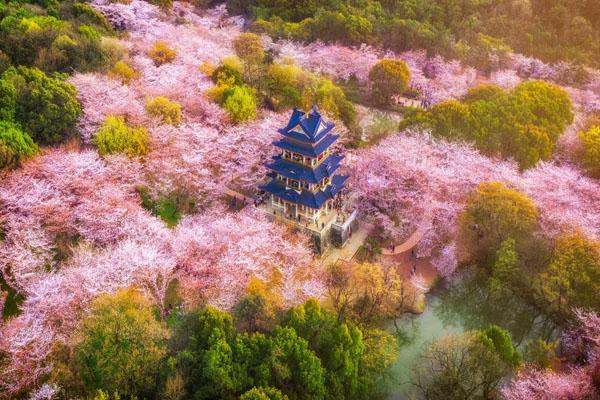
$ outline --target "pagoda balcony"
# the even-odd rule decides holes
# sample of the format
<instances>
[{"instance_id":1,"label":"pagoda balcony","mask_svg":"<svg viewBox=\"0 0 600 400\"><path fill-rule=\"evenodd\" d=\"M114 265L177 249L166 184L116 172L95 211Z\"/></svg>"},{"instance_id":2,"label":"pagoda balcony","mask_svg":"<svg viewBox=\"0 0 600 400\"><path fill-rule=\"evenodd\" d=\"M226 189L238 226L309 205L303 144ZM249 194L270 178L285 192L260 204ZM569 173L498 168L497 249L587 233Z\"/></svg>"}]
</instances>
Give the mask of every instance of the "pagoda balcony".
<instances>
[{"instance_id":1,"label":"pagoda balcony","mask_svg":"<svg viewBox=\"0 0 600 400\"><path fill-rule=\"evenodd\" d=\"M323 179L331 177L338 169L344 157L336 154L332 154L327 159L323 161L314 169L310 167L301 165L285 159L280 156L273 157L275 161L271 164L267 164L266 167L279 174L285 177L299 181L302 181L315 184L322 182Z\"/></svg>"}]
</instances>

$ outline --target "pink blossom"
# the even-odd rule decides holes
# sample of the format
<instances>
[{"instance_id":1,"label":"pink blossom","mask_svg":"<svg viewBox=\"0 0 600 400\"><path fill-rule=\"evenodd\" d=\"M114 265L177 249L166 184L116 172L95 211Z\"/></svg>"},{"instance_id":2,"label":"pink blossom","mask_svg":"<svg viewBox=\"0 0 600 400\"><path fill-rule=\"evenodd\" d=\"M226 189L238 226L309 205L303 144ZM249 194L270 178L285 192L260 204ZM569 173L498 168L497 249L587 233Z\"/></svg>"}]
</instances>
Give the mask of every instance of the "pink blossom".
<instances>
[{"instance_id":1,"label":"pink blossom","mask_svg":"<svg viewBox=\"0 0 600 400\"><path fill-rule=\"evenodd\" d=\"M179 268L178 275L184 289L192 300L194 295L209 299L214 304L224 307L231 307L246 285L252 275L266 282L278 281L285 298L290 301L308 297L297 292L307 290L312 295L319 293L314 291L314 285L321 286L309 276L302 279L302 269L307 271L312 259L306 238L287 232L285 227L269 223L262 211L250 208L236 214L231 214L218 209L209 214L185 218L176 229L173 247ZM302 282L299 288L295 282ZM305 286L310 281L314 282Z\"/></svg>"},{"instance_id":2,"label":"pink blossom","mask_svg":"<svg viewBox=\"0 0 600 400\"><path fill-rule=\"evenodd\" d=\"M564 229L579 227L592 237L600 238L600 183L584 176L571 166L552 163L543 163L521 174L514 163L485 157L470 146L433 139L425 134L409 132L392 136L373 148L359 151L349 157L351 180L350 186L357 197L356 204L364 215L383 228L385 234L396 240L405 237L414 230L427 211L431 214L433 224L419 244L417 250L420 255L436 255L436 264L446 275L453 267L452 245L456 236L457 217L464 206L465 197L482 181L501 181L533 198L540 210L542 227L547 234L552 236Z\"/></svg>"},{"instance_id":3,"label":"pink blossom","mask_svg":"<svg viewBox=\"0 0 600 400\"><path fill-rule=\"evenodd\" d=\"M384 56L383 52L365 45L355 48L332 44L326 44L318 41L307 45L303 45L292 41L281 41L271 45L279 53L279 62L288 59L292 59L300 66L308 70L336 79L347 80L353 76L363 82L367 80L370 69Z\"/></svg>"},{"instance_id":4,"label":"pink blossom","mask_svg":"<svg viewBox=\"0 0 600 400\"><path fill-rule=\"evenodd\" d=\"M584 369L575 369L566 374L561 374L550 370L542 371L531 369L526 369L518 374L515 380L507 387L502 390L503 399L508 400L583 400L589 398L594 389L590 375Z\"/></svg>"},{"instance_id":5,"label":"pink blossom","mask_svg":"<svg viewBox=\"0 0 600 400\"><path fill-rule=\"evenodd\" d=\"M570 365L564 360L565 368L561 372L549 370L540 371L529 366L525 366L513 380L502 391L503 399L508 400L555 400L580 400L596 398L597 394L593 378L597 371L600 352L600 319L596 313L579 310L575 310L576 322L574 327L563 334L562 341L566 353L575 357L583 350L587 352L586 365Z\"/></svg>"},{"instance_id":6,"label":"pink blossom","mask_svg":"<svg viewBox=\"0 0 600 400\"><path fill-rule=\"evenodd\" d=\"M76 86L78 93L78 99L82 106L82 115L78 122L78 128L85 143L89 143L93 135L104 120L110 114L126 116L128 121L132 123L140 123L146 115L143 105L143 99L133 90L129 87L113 79L97 74L74 74L69 81Z\"/></svg>"}]
</instances>

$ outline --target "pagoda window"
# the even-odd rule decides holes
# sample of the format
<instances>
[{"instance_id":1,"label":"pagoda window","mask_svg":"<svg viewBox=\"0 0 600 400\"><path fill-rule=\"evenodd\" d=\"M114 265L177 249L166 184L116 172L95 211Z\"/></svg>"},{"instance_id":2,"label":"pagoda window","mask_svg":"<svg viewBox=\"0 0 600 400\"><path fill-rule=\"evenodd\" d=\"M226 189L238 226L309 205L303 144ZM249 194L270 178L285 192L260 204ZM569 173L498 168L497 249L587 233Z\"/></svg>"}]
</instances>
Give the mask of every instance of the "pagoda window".
<instances>
[{"instance_id":1,"label":"pagoda window","mask_svg":"<svg viewBox=\"0 0 600 400\"><path fill-rule=\"evenodd\" d=\"M316 165L317 161L317 160L313 158L309 159L311 160L311 164L312 166Z\"/></svg>"},{"instance_id":2,"label":"pagoda window","mask_svg":"<svg viewBox=\"0 0 600 400\"><path fill-rule=\"evenodd\" d=\"M303 158L302 156L295 153L293 153L293 161L299 162L301 163L303 162Z\"/></svg>"}]
</instances>

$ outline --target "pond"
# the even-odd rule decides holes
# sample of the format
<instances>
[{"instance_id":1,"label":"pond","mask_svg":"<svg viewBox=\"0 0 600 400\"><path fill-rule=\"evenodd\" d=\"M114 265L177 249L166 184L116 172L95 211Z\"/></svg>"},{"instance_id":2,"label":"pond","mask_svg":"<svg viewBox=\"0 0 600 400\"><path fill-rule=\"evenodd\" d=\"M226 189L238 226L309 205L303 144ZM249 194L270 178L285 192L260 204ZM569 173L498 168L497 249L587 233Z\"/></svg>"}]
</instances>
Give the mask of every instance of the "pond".
<instances>
[{"instance_id":1,"label":"pond","mask_svg":"<svg viewBox=\"0 0 600 400\"><path fill-rule=\"evenodd\" d=\"M410 382L412 372L418 364L420 355L427 345L448 334L478 329L484 329L493 324L508 330L516 346L522 351L529 341L539 338L548 340L557 336L557 328L533 307L507 292L491 292L484 277L466 273L462 278L451 282L444 282L427 295L424 313L417 315L408 315L396 321L395 325L399 328L399 357L392 369L392 378L389 400L403 400L408 399L413 388ZM389 328L396 331L393 325Z\"/></svg>"}]
</instances>

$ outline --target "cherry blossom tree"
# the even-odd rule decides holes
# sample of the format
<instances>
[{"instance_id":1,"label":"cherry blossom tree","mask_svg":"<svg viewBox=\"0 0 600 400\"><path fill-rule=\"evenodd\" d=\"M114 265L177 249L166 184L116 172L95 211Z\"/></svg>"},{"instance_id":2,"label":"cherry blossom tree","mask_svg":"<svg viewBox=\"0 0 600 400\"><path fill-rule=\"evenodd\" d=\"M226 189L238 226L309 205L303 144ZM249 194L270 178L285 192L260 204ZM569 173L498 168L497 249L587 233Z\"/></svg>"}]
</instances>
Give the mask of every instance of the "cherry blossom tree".
<instances>
[{"instance_id":1,"label":"cherry blossom tree","mask_svg":"<svg viewBox=\"0 0 600 400\"><path fill-rule=\"evenodd\" d=\"M322 284L315 277L311 277L310 269L312 258L307 239L300 235L287 231L286 227L268 222L262 211L249 207L237 214L228 213L218 207L209 214L187 217L181 222L176 231L173 246L179 268L178 275L185 291L191 300L208 299L212 303L221 307L231 307L247 285L248 280L253 276L264 281L277 283L288 302L313 296L321 296L323 292Z\"/></svg>"},{"instance_id":2,"label":"cherry blossom tree","mask_svg":"<svg viewBox=\"0 0 600 400\"><path fill-rule=\"evenodd\" d=\"M568 355L578 356L583 349L585 355L583 365L566 365L561 371L545 370L541 371L527 366L501 391L505 400L555 399L562 400L583 400L597 397L597 389L594 384L594 377L597 373L600 359L600 318L596 313L579 310L575 310L576 321L573 328L565 332L562 337L563 351Z\"/></svg>"},{"instance_id":3,"label":"cherry blossom tree","mask_svg":"<svg viewBox=\"0 0 600 400\"><path fill-rule=\"evenodd\" d=\"M514 163L485 157L468 145L433 139L425 133L405 132L388 138L377 146L369 149L357 151L349 157L350 185L357 198L355 203L362 213L383 228L386 235L394 240L402 240L421 223L424 215L431 215L432 225L419 244L417 249L420 255L435 255L435 266L446 274L456 266L453 247L457 217L462 209L465 196L481 182L490 181L501 181L533 198L540 210L542 227L549 236L572 227L579 227L592 237L600 238L600 183L585 176L571 166L552 163L543 163L521 174Z\"/></svg>"}]
</instances>

